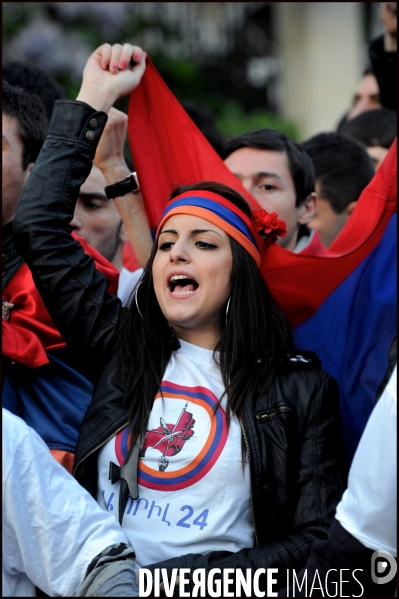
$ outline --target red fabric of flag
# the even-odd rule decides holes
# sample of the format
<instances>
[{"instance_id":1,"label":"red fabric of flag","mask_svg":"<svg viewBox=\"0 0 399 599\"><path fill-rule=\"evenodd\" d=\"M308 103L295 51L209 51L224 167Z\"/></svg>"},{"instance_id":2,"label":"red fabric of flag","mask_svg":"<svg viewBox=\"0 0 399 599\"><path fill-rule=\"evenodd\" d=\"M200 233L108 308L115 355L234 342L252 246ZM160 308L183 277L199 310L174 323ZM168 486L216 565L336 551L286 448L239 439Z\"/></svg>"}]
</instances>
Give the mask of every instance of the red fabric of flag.
<instances>
[{"instance_id":1,"label":"red fabric of flag","mask_svg":"<svg viewBox=\"0 0 399 599\"><path fill-rule=\"evenodd\" d=\"M122 253L122 263L125 268L131 272L133 272L141 267L134 252L130 242L125 242L123 246Z\"/></svg>"},{"instance_id":2,"label":"red fabric of flag","mask_svg":"<svg viewBox=\"0 0 399 599\"><path fill-rule=\"evenodd\" d=\"M9 311L9 320L2 318L2 354L11 360L31 368L35 368L48 363L47 350L65 347L65 343L53 322L35 285L29 267L24 263L18 270L3 292L3 299L14 306ZM117 293L119 273L117 269L83 239L73 232L73 237L80 242L85 252L94 258L96 266L110 281L108 289L110 293Z\"/></svg>"},{"instance_id":3,"label":"red fabric of flag","mask_svg":"<svg viewBox=\"0 0 399 599\"><path fill-rule=\"evenodd\" d=\"M173 187L203 181L216 181L231 186L245 197L253 209L259 209L257 202L249 195L235 176L230 172L165 84L153 65L148 58L146 71L140 84L131 94L128 115L128 133L133 160L137 171L151 228L155 230ZM284 312L291 326L298 326L314 314L323 300L354 270L379 242L390 218L396 212L396 140L386 158L373 179L363 192L348 222L324 256L307 256L290 252L275 244L268 247L263 256L261 271L272 294Z\"/></svg>"},{"instance_id":4,"label":"red fabric of flag","mask_svg":"<svg viewBox=\"0 0 399 599\"><path fill-rule=\"evenodd\" d=\"M162 79L149 58L147 58L147 67L140 85L133 91L130 97L128 115L128 135L133 160L138 176L145 206L151 229L155 230L173 187L207 180L221 182L238 190L247 200L254 209L261 209L259 205L246 191L236 177L227 169L219 156L196 126Z\"/></svg>"}]
</instances>

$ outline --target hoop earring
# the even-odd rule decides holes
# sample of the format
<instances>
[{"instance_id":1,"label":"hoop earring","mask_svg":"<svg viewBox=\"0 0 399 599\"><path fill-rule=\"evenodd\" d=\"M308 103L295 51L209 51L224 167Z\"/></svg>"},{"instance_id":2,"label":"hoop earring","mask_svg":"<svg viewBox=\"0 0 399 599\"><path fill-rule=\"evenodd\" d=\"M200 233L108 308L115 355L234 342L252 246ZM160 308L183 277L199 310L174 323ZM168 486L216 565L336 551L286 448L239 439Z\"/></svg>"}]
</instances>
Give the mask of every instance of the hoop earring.
<instances>
[{"instance_id":1,"label":"hoop earring","mask_svg":"<svg viewBox=\"0 0 399 599\"><path fill-rule=\"evenodd\" d=\"M145 320L139 308L137 296L138 292L138 289L141 284L142 281L140 281L136 287L134 297L135 295L135 302L137 309L138 312L140 316L143 320Z\"/></svg>"},{"instance_id":2,"label":"hoop earring","mask_svg":"<svg viewBox=\"0 0 399 599\"><path fill-rule=\"evenodd\" d=\"M227 303L226 310L225 319L225 323L227 326L227 320L229 308L230 306L231 296L230 296Z\"/></svg>"}]
</instances>

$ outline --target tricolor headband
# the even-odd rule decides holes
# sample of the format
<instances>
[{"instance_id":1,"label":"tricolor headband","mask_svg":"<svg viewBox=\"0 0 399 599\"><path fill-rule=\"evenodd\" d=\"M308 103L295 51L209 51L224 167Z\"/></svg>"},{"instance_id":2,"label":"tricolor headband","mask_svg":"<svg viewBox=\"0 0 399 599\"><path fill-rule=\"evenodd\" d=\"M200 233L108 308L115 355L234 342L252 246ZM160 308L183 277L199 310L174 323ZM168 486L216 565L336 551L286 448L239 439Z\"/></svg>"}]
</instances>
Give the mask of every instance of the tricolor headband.
<instances>
[{"instance_id":1,"label":"tricolor headband","mask_svg":"<svg viewBox=\"0 0 399 599\"><path fill-rule=\"evenodd\" d=\"M162 215L156 234L157 239L165 222L172 216L176 214L187 214L200 217L212 223L221 229L240 244L253 258L258 266L260 266L261 260L261 252L264 245L262 239L255 229L251 221L239 208L219 194L207 191L200 190L198 191L189 191L179 195L172 199L167 205Z\"/></svg>"}]
</instances>

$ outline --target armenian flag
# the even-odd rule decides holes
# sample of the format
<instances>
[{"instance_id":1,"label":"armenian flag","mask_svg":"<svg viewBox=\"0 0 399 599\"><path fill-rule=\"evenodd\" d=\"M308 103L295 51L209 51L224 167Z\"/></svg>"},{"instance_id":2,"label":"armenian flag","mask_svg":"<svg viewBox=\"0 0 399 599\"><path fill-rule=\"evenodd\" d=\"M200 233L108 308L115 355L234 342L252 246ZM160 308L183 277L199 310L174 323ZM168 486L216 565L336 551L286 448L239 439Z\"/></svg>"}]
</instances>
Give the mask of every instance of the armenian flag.
<instances>
[{"instance_id":1,"label":"armenian flag","mask_svg":"<svg viewBox=\"0 0 399 599\"><path fill-rule=\"evenodd\" d=\"M389 346L396 333L396 188L397 174L396 159L397 147L395 141L383 163L359 199L350 219L324 256L308 256L289 252L274 243L263 254L261 272L273 296L282 309L294 332L298 347L318 352L324 369L337 379L340 388L344 435L349 458L352 457L375 401L375 394L387 367ZM173 187L204 181L216 181L231 186L244 196L253 209L261 208L222 161L170 91L148 57L146 71L140 84L131 94L128 115L128 130L131 150L151 228L155 230Z\"/></svg>"}]
</instances>

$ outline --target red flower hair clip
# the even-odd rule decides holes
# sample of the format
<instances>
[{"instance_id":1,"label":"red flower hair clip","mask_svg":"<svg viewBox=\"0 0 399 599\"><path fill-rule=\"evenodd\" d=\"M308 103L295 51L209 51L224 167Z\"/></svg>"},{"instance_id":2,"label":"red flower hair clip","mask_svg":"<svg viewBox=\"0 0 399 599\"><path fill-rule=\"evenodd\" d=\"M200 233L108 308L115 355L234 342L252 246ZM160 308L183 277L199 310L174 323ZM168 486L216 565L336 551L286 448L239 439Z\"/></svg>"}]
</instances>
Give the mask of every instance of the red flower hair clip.
<instances>
[{"instance_id":1,"label":"red flower hair clip","mask_svg":"<svg viewBox=\"0 0 399 599\"><path fill-rule=\"evenodd\" d=\"M262 210L253 211L251 219L253 225L255 229L268 244L275 242L278 236L285 237L287 233L286 223L284 221L277 218L277 213L274 212L269 214L268 212L262 209Z\"/></svg>"}]
</instances>

